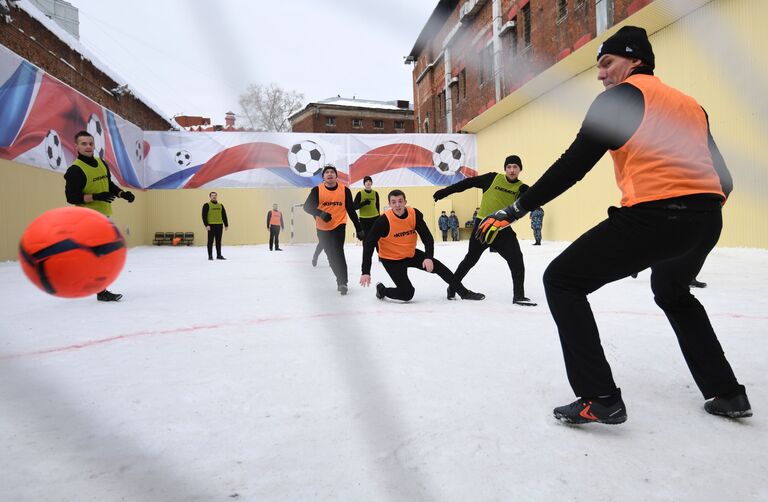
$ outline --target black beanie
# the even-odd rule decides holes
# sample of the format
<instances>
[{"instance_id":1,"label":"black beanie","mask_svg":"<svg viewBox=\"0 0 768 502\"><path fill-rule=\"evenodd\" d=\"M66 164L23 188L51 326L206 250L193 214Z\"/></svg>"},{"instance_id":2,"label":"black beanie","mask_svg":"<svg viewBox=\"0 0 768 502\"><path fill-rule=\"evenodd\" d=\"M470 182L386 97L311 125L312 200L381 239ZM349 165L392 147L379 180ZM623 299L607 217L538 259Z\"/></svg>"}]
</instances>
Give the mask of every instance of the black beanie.
<instances>
[{"instance_id":1,"label":"black beanie","mask_svg":"<svg viewBox=\"0 0 768 502\"><path fill-rule=\"evenodd\" d=\"M515 155L510 155L505 159L504 164L504 168L506 168L506 165L512 164L516 164L519 165L521 170L523 169L523 165L521 160L519 156Z\"/></svg>"},{"instance_id":2,"label":"black beanie","mask_svg":"<svg viewBox=\"0 0 768 502\"><path fill-rule=\"evenodd\" d=\"M639 59L646 65L653 69L655 68L655 57L645 29L633 26L624 26L613 35L604 41L598 50L597 61L605 54L611 54L629 58L634 58Z\"/></svg>"},{"instance_id":3,"label":"black beanie","mask_svg":"<svg viewBox=\"0 0 768 502\"><path fill-rule=\"evenodd\" d=\"M322 175L324 175L327 170L333 170L336 175L338 176L338 174L337 170L334 165L329 164L324 166L322 171Z\"/></svg>"}]
</instances>

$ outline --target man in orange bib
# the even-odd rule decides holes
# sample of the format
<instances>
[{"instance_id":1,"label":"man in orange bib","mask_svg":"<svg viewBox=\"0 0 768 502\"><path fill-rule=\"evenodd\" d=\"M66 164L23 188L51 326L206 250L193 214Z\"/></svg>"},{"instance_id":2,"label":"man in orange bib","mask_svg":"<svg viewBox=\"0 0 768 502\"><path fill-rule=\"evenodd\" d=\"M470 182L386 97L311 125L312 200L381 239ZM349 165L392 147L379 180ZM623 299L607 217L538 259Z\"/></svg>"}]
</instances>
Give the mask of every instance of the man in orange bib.
<instances>
[{"instance_id":1,"label":"man in orange bib","mask_svg":"<svg viewBox=\"0 0 768 502\"><path fill-rule=\"evenodd\" d=\"M326 165L322 171L323 182L311 190L304 204L304 211L315 217L319 244L326 253L332 270L336 278L338 292L342 295L346 295L348 291L348 276L347 265L343 249L345 238L347 216L351 219L355 227L358 239L363 239L363 233L354 206L351 192L348 187L338 182L338 174L334 165Z\"/></svg>"},{"instance_id":2,"label":"man in orange bib","mask_svg":"<svg viewBox=\"0 0 768 502\"><path fill-rule=\"evenodd\" d=\"M269 241L269 248L271 252L274 248L275 251L283 251L279 246L279 236L281 229L284 229L284 222L282 214L278 209L278 204L273 204L273 208L267 214L267 228L270 234Z\"/></svg>"},{"instance_id":3,"label":"man in orange bib","mask_svg":"<svg viewBox=\"0 0 768 502\"><path fill-rule=\"evenodd\" d=\"M370 272L373 252L377 244L379 257L385 269L395 283L395 288L387 288L381 283L376 283L376 295L380 300L386 297L404 301L412 300L415 290L407 275L407 268L419 268L431 273L436 273L459 294L462 299L481 300L486 296L468 290L445 265L433 257L434 239L424 221L422 213L417 209L406 206L405 194L400 190L393 190L388 194L389 209L375 222L364 242L362 272L360 284L367 288L371 282ZM426 251L422 251L416 248L417 236L421 238Z\"/></svg>"},{"instance_id":4,"label":"man in orange bib","mask_svg":"<svg viewBox=\"0 0 768 502\"><path fill-rule=\"evenodd\" d=\"M607 151L613 157L616 182L622 193L621 207L610 207L607 219L578 238L549 265L543 277L549 307L558 328L569 381L578 400L554 409L555 418L568 423L602 422L616 424L626 420L626 409L602 348L596 323L586 296L604 285L650 267L653 298L671 323L691 374L705 399L704 409L711 414L735 418L753 415L744 386L737 381L701 303L690 293L689 286L718 240L722 229L721 209L732 189L732 178L710 132L708 116L699 104L691 97L663 83L653 74L655 59L645 29L625 25L601 45L597 59L598 78L606 88L592 104L576 138L562 156L513 204L481 221L480 237L487 240L529 211L546 204L582 179ZM652 409L664 408L657 403Z\"/></svg>"}]
</instances>

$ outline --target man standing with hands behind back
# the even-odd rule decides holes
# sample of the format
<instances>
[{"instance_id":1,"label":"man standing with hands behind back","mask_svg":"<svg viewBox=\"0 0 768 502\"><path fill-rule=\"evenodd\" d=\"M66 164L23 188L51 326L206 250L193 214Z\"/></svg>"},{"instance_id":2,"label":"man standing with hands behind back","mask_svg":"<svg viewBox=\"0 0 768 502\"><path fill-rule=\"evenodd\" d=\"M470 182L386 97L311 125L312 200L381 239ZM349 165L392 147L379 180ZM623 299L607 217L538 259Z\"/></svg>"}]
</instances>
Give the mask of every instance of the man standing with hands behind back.
<instances>
[{"instance_id":1,"label":"man standing with hands behind back","mask_svg":"<svg viewBox=\"0 0 768 502\"><path fill-rule=\"evenodd\" d=\"M213 260L212 248L215 240L217 260L225 260L221 252L221 244L223 229L228 229L228 221L226 211L223 205L217 201L217 192L209 192L210 201L203 205L202 210L202 219L208 233L207 248L209 260Z\"/></svg>"}]
</instances>

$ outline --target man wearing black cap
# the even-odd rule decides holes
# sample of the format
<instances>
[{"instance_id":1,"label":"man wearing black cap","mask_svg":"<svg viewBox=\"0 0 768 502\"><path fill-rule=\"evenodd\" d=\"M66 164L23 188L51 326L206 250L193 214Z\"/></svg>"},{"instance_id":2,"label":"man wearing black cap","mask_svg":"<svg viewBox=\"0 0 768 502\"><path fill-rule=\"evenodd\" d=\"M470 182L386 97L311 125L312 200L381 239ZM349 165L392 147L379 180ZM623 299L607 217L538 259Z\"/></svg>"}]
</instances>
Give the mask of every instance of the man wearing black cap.
<instances>
[{"instance_id":1,"label":"man wearing black cap","mask_svg":"<svg viewBox=\"0 0 768 502\"><path fill-rule=\"evenodd\" d=\"M521 182L518 178L522 168L522 161L518 155L509 155L504 162L504 173L488 173L463 180L435 192L433 198L438 201L454 193L458 193L470 188L481 188L483 192L480 208L474 221L474 229L477 230L477 226L481 219L513 203L528 189L527 185ZM522 253L515 233L509 230L498 237L495 241L489 244L476 239L469 239L468 252L455 271L456 280L460 282L477 262L485 250L490 247L497 252L506 260L512 276L513 286L513 304L525 306L537 305L525 296L524 285L525 271ZM448 299L455 298L455 291L449 286Z\"/></svg>"},{"instance_id":2,"label":"man wearing black cap","mask_svg":"<svg viewBox=\"0 0 768 502\"><path fill-rule=\"evenodd\" d=\"M362 240L364 237L362 229L355 211L351 192L348 187L338 182L337 168L329 164L324 167L322 172L323 182L311 190L303 206L304 211L315 217L319 244L326 253L332 270L336 278L338 292L342 295L346 295L348 290L348 278L347 265L343 249L345 238L347 215L351 219L355 227L358 239Z\"/></svg>"},{"instance_id":3,"label":"man wearing black cap","mask_svg":"<svg viewBox=\"0 0 768 502\"><path fill-rule=\"evenodd\" d=\"M480 238L489 239L529 211L554 199L582 179L607 151L612 155L617 183L622 192L621 207L610 207L606 219L577 239L550 264L543 277L548 303L558 328L569 381L578 399L571 404L553 409L555 417L567 423L622 423L627 419L626 409L605 357L587 295L605 285L650 267L653 298L671 323L693 378L706 400L704 409L711 414L735 418L753 415L744 387L737 381L702 305L690 292L689 285L717 242L722 228L721 209L732 189L732 178L710 132L707 114L694 99L662 83L653 73L655 61L651 45L643 28L624 26L601 45L597 60L598 78L606 88L592 104L578 134L568 149L518 201L480 223Z\"/></svg>"}]
</instances>

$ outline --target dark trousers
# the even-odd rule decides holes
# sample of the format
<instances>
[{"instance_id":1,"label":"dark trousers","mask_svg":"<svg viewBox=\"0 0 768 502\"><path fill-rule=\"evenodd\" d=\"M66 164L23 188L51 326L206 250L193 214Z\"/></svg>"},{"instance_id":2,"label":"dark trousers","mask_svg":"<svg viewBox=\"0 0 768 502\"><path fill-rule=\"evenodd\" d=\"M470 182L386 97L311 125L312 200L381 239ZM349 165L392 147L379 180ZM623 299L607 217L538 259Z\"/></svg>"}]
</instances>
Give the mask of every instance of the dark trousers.
<instances>
[{"instance_id":1,"label":"dark trousers","mask_svg":"<svg viewBox=\"0 0 768 502\"><path fill-rule=\"evenodd\" d=\"M687 364L695 381L705 398L736 391L740 388L702 305L691 293L688 286L717 242L722 228L722 220L719 201L708 201L707 210L653 208L641 205L625 208L609 208L607 219L585 233L551 262L544 275L544 285L550 309L558 328L569 382L577 396L590 397L614 393L616 389L609 364L606 360L593 314L586 296L606 284L651 267L651 286L656 304L663 310L675 333Z\"/></svg>"},{"instance_id":2,"label":"dark trousers","mask_svg":"<svg viewBox=\"0 0 768 502\"><path fill-rule=\"evenodd\" d=\"M214 240L215 240L216 251L217 257L221 257L221 244L223 229L223 224L209 224L210 230L207 236L207 249L209 258L212 258L212 251Z\"/></svg>"},{"instance_id":3,"label":"dark trousers","mask_svg":"<svg viewBox=\"0 0 768 502\"><path fill-rule=\"evenodd\" d=\"M458 241L458 235L459 233L458 228L451 228L451 235L452 241Z\"/></svg>"},{"instance_id":4,"label":"dark trousers","mask_svg":"<svg viewBox=\"0 0 768 502\"><path fill-rule=\"evenodd\" d=\"M520 298L525 297L524 283L525 275L525 270L522 253L515 233L509 228L498 233L497 237L490 246L493 249L507 262L512 277L513 285L513 294L514 298ZM470 238L469 241L468 251L464 258L457 268L455 273L457 280L461 281L478 261L480 257L489 246L478 239ZM473 236L480 221L480 219L476 219L473 231Z\"/></svg>"},{"instance_id":5,"label":"dark trousers","mask_svg":"<svg viewBox=\"0 0 768 502\"><path fill-rule=\"evenodd\" d=\"M422 250L416 249L413 257L400 260L395 260L381 259L381 263L395 284L395 288L385 288L385 296L394 299L405 301L412 300L415 290L408 276L407 271L408 268L416 268L424 270L422 265L427 256ZM436 259L432 258L433 265L434 265L432 273L439 276L457 292L461 297L467 290L446 266Z\"/></svg>"},{"instance_id":6,"label":"dark trousers","mask_svg":"<svg viewBox=\"0 0 768 502\"><path fill-rule=\"evenodd\" d=\"M329 264L336 278L337 285L346 285L348 282L348 274L346 261L343 248L345 239L346 224L342 224L332 230L326 231L317 229L317 233L319 241L319 246L325 251L329 261Z\"/></svg>"},{"instance_id":7,"label":"dark trousers","mask_svg":"<svg viewBox=\"0 0 768 502\"><path fill-rule=\"evenodd\" d=\"M273 248L273 243L276 249L279 249L279 235L282 228L278 225L270 225L269 232L270 232L269 243L269 249L272 250Z\"/></svg>"},{"instance_id":8,"label":"dark trousers","mask_svg":"<svg viewBox=\"0 0 768 502\"><path fill-rule=\"evenodd\" d=\"M318 242L314 251L313 256L313 260L317 260L319 256L323 250L322 243L320 242Z\"/></svg>"},{"instance_id":9,"label":"dark trousers","mask_svg":"<svg viewBox=\"0 0 768 502\"><path fill-rule=\"evenodd\" d=\"M375 216L377 217L367 218L359 218L360 224L365 236L367 236L368 235L376 220L377 220L379 216Z\"/></svg>"},{"instance_id":10,"label":"dark trousers","mask_svg":"<svg viewBox=\"0 0 768 502\"><path fill-rule=\"evenodd\" d=\"M441 230L442 235L442 239L444 242L447 241L448 231L448 229L444 229L446 230Z\"/></svg>"},{"instance_id":11,"label":"dark trousers","mask_svg":"<svg viewBox=\"0 0 768 502\"><path fill-rule=\"evenodd\" d=\"M542 237L541 227L532 227L533 232L535 241L537 243L541 243Z\"/></svg>"}]
</instances>

